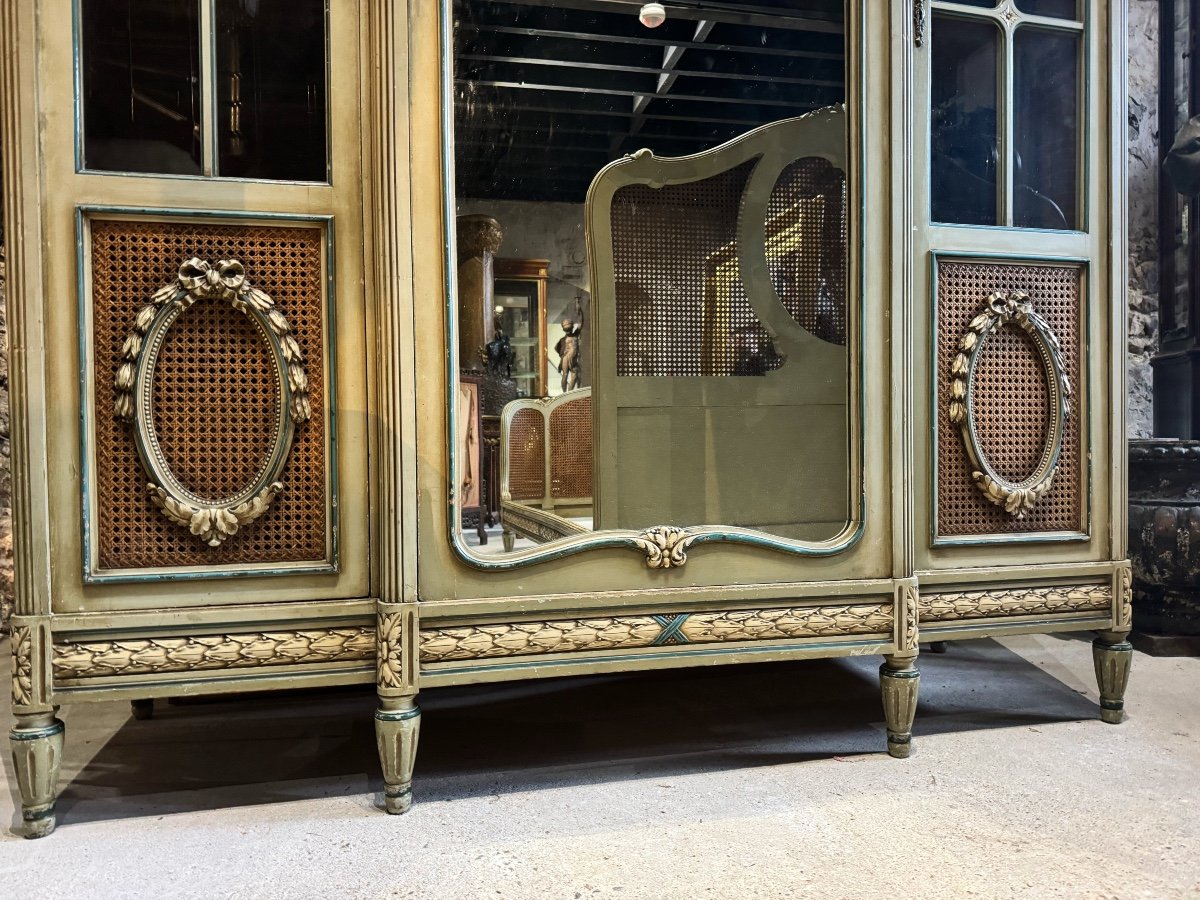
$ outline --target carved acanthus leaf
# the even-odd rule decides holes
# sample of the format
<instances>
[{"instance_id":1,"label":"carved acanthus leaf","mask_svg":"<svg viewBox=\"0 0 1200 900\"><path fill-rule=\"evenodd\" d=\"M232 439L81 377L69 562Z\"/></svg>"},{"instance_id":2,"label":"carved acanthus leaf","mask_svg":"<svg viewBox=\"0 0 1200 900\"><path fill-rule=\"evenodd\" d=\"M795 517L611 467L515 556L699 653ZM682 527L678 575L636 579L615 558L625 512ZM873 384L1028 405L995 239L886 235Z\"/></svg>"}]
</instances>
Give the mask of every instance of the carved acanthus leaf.
<instances>
[{"instance_id":1,"label":"carved acanthus leaf","mask_svg":"<svg viewBox=\"0 0 1200 900\"><path fill-rule=\"evenodd\" d=\"M12 652L11 697L13 707L31 706L33 697L32 664L33 642L32 629L27 625L13 624L11 636Z\"/></svg>"},{"instance_id":2,"label":"carved acanthus leaf","mask_svg":"<svg viewBox=\"0 0 1200 900\"><path fill-rule=\"evenodd\" d=\"M399 688L403 686L403 623L402 612L382 613L378 616L377 637L377 686L388 688Z\"/></svg>"},{"instance_id":3,"label":"carved acanthus leaf","mask_svg":"<svg viewBox=\"0 0 1200 900\"><path fill-rule=\"evenodd\" d=\"M683 566L687 560L686 550L696 538L685 529L674 526L657 526L644 530L633 542L645 553L648 567L666 569Z\"/></svg>"}]
</instances>

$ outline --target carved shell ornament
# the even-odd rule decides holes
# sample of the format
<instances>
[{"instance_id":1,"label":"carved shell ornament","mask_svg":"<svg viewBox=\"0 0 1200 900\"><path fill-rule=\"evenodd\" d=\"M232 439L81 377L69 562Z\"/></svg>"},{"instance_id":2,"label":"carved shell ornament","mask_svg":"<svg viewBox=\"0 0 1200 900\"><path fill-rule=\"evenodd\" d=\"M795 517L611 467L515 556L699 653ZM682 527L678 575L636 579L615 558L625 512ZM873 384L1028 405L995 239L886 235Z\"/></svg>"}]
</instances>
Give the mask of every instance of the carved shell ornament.
<instances>
[{"instance_id":1,"label":"carved shell ornament","mask_svg":"<svg viewBox=\"0 0 1200 900\"><path fill-rule=\"evenodd\" d=\"M131 424L140 459L150 481L147 487L151 500L170 521L186 529L214 548L265 513L283 489L280 476L290 454L295 427L312 417L302 353L288 322L269 296L249 283L242 264L236 260L223 260L212 264L193 257L182 264L175 280L155 292L147 303L140 308L122 348L116 374L114 407L116 418ZM271 451L257 479L234 496L213 501L198 497L182 485L169 466L154 430L152 385L160 351L169 329L199 300L223 301L253 320L269 349L276 370L281 410Z\"/></svg>"},{"instance_id":2,"label":"carved shell ornament","mask_svg":"<svg viewBox=\"0 0 1200 900\"><path fill-rule=\"evenodd\" d=\"M974 318L959 343L958 351L952 363L948 413L951 421L960 427L974 482L987 499L1017 518L1023 518L1050 488L1056 473L1070 411L1071 390L1058 339L1042 316L1034 310L1028 294L1023 291L998 291L991 294L983 311ZM1034 472L1019 482L1009 481L996 473L980 446L975 426L974 383L976 368L983 348L998 328L1006 326L1019 327L1033 341L1043 365L1049 398L1048 414L1050 425L1039 463Z\"/></svg>"}]
</instances>

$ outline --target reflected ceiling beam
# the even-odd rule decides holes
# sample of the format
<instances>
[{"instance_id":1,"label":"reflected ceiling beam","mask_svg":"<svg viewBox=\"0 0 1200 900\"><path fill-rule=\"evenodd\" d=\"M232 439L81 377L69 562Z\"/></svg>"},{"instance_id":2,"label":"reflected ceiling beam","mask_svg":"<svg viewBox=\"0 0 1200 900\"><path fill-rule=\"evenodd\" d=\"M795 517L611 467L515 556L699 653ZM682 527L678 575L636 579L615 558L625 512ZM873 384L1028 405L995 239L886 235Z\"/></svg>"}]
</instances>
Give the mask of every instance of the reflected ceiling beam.
<instances>
[{"instance_id":1,"label":"reflected ceiling beam","mask_svg":"<svg viewBox=\"0 0 1200 900\"><path fill-rule=\"evenodd\" d=\"M514 64L562 68L659 75L659 82L655 93L661 95L668 92L675 79L681 76L757 83L761 82L828 87L841 87L843 83L840 79L835 80L703 71L679 70L674 67L684 48L670 46L667 50L680 50L673 59L667 54L662 67L639 66L527 57L515 57L480 54L460 54L457 59L477 62ZM635 115L641 112L635 100ZM653 95L646 94L646 103Z\"/></svg>"},{"instance_id":2,"label":"reflected ceiling beam","mask_svg":"<svg viewBox=\"0 0 1200 900\"><path fill-rule=\"evenodd\" d=\"M654 94L635 97L633 103L633 116L627 137L631 137L639 132L645 120L644 112L653 98L667 94L677 79L679 74L675 69L687 48L676 45L665 47L663 53L663 63ZM702 20L697 22L691 44L702 45L711 32L714 25L712 21ZM609 149L613 155L617 153L625 137L615 137Z\"/></svg>"},{"instance_id":3,"label":"reflected ceiling beam","mask_svg":"<svg viewBox=\"0 0 1200 900\"><path fill-rule=\"evenodd\" d=\"M785 8L758 6L740 3L732 4L702 0L676 0L665 4L669 19L712 20L716 22L836 34L843 34L843 24L839 18L827 17L814 13L799 15L787 12ZM499 4L546 7L637 16L643 4L643 0L494 0Z\"/></svg>"},{"instance_id":4,"label":"reflected ceiling beam","mask_svg":"<svg viewBox=\"0 0 1200 900\"><path fill-rule=\"evenodd\" d=\"M457 84L491 87L506 90L574 93L609 96L619 96L635 98L649 95L652 99L658 95L653 92L623 90L539 83L465 79L456 79ZM707 103L734 104L745 106L770 106L797 109L807 108L804 104L799 104L792 101L761 98L728 97L686 94L672 94L666 99Z\"/></svg>"},{"instance_id":5,"label":"reflected ceiling beam","mask_svg":"<svg viewBox=\"0 0 1200 900\"><path fill-rule=\"evenodd\" d=\"M761 56L775 56L825 60L842 60L844 53L791 49L771 48L758 46L710 43L701 44L660 38L636 37L589 32L565 31L470 23L461 23L458 27L458 32L471 33L492 33L582 41L588 43L597 42L667 47L676 46L686 49L706 49L720 52L745 53Z\"/></svg>"},{"instance_id":6,"label":"reflected ceiling beam","mask_svg":"<svg viewBox=\"0 0 1200 900\"><path fill-rule=\"evenodd\" d=\"M505 111L505 113L534 112L579 116L584 115L588 117L604 116L622 118L632 118L633 112L622 110L583 110L577 107L545 105L522 105ZM694 123L754 127L764 123L760 117L726 118L707 116L690 116L655 112L647 114L647 118L656 121L673 121ZM797 104L793 107L799 112L809 112L821 108L823 105L805 104ZM478 104L474 101L455 100L455 108L472 109Z\"/></svg>"}]
</instances>

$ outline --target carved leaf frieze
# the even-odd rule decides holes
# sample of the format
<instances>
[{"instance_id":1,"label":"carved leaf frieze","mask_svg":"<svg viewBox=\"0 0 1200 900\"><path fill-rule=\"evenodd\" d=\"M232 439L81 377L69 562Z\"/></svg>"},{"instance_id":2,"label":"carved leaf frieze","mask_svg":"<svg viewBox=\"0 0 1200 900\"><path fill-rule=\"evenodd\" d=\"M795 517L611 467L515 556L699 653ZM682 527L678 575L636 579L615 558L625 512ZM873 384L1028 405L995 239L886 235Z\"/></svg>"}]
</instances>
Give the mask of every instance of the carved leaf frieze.
<instances>
[{"instance_id":1,"label":"carved leaf frieze","mask_svg":"<svg viewBox=\"0 0 1200 900\"><path fill-rule=\"evenodd\" d=\"M375 660L376 630L368 628L336 628L338 629L256 633L55 644L53 648L53 669L56 680L188 671L200 671L282 665Z\"/></svg>"},{"instance_id":2,"label":"carved leaf frieze","mask_svg":"<svg viewBox=\"0 0 1200 900\"><path fill-rule=\"evenodd\" d=\"M954 592L921 595L919 621L924 622L1089 611L1106 611L1112 608L1112 591L1109 585L1088 585L1076 587L1034 588L1006 590Z\"/></svg>"},{"instance_id":3,"label":"carved leaf frieze","mask_svg":"<svg viewBox=\"0 0 1200 900\"><path fill-rule=\"evenodd\" d=\"M885 603L673 614L660 616L627 616L423 629L420 638L420 656L423 663L443 661L648 647L664 644L693 644L889 633L893 626L892 603Z\"/></svg>"}]
</instances>

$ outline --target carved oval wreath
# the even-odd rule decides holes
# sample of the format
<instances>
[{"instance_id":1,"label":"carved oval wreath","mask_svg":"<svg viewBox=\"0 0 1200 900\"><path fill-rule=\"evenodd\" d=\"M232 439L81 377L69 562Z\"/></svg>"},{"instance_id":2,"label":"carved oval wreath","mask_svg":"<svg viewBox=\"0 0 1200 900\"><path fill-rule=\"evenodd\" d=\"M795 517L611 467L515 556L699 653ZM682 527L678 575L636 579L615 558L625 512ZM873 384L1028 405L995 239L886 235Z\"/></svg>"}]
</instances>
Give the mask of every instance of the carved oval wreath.
<instances>
[{"instance_id":1,"label":"carved oval wreath","mask_svg":"<svg viewBox=\"0 0 1200 900\"><path fill-rule=\"evenodd\" d=\"M951 367L949 419L960 427L974 482L987 499L1017 518L1023 518L1050 487L1056 474L1070 411L1070 384L1062 359L1059 341L1045 320L1033 308L1028 294L1022 291L998 291L990 295L985 309L973 319L959 344L959 349ZM1038 466L1028 477L1019 482L1009 481L996 473L980 446L975 426L974 393L976 367L983 348L997 329L1007 325L1018 327L1032 339L1043 364L1049 396L1048 415L1051 421Z\"/></svg>"},{"instance_id":2,"label":"carved oval wreath","mask_svg":"<svg viewBox=\"0 0 1200 900\"><path fill-rule=\"evenodd\" d=\"M238 260L224 260L211 264L193 257L182 264L175 280L157 291L138 312L124 344L115 380L115 416L132 425L139 458L149 478L149 497L168 519L216 548L243 526L262 516L283 489L280 476L290 454L296 426L311 418L307 379L301 351L284 316L276 308L271 298L247 282L243 265ZM153 375L164 340L171 327L199 299L229 302L235 309L252 319L266 342L275 367L280 411L270 452L256 479L232 497L215 500L201 498L183 486L168 464L153 426Z\"/></svg>"}]
</instances>

